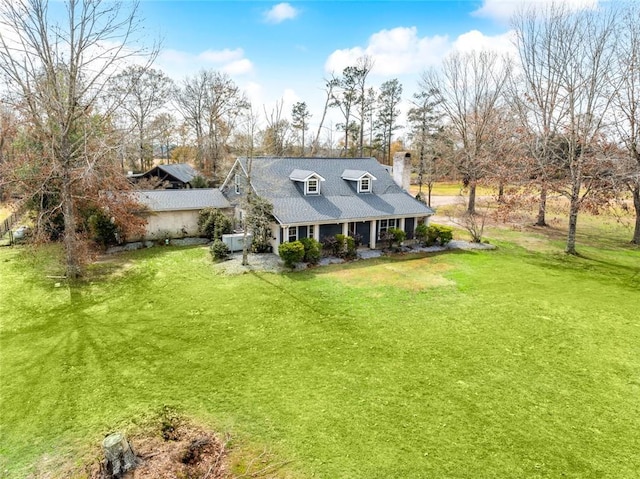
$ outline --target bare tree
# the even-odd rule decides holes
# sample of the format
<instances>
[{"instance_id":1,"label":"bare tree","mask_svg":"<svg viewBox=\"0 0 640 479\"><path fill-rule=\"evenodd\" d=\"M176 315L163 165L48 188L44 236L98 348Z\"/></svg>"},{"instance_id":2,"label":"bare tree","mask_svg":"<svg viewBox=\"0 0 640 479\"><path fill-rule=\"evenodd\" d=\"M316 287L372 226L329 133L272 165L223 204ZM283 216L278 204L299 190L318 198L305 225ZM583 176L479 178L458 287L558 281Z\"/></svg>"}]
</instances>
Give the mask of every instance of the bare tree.
<instances>
[{"instance_id":1,"label":"bare tree","mask_svg":"<svg viewBox=\"0 0 640 479\"><path fill-rule=\"evenodd\" d=\"M532 137L539 143L538 152L530 150L546 166L551 159L562 173L560 181L556 182L556 189L569 199L569 224L565 252L576 255L577 220L581 208L603 183L603 172L609 171L609 164L603 161L599 147L615 89L611 87L611 75L614 70L616 15L615 9L572 12L557 3L544 7L533 8L518 17L516 24L520 24L519 48L524 64L525 85L523 95L529 104L523 106L528 124L534 128Z\"/></svg>"},{"instance_id":2,"label":"bare tree","mask_svg":"<svg viewBox=\"0 0 640 479\"><path fill-rule=\"evenodd\" d=\"M640 13L636 4L630 3L621 14L618 31L620 35L616 52L617 74L614 80L614 93L613 101L616 133L623 146L626 153L619 163L621 181L624 186L632 195L635 214L635 225L632 240L632 244L640 244L640 23L638 19Z\"/></svg>"},{"instance_id":3,"label":"bare tree","mask_svg":"<svg viewBox=\"0 0 640 479\"><path fill-rule=\"evenodd\" d=\"M129 124L129 128L134 131L137 139L138 160L141 172L149 168L153 159L151 124L155 117L167 103L170 99L174 83L162 71L138 65L131 65L111 79L110 92L113 101L117 101L119 106L118 110L123 112Z\"/></svg>"},{"instance_id":4,"label":"bare tree","mask_svg":"<svg viewBox=\"0 0 640 479\"><path fill-rule=\"evenodd\" d=\"M356 114L358 118L359 126L358 143L358 156L362 157L364 153L364 130L365 124L371 113L375 105L367 94L366 80L374 65L374 61L369 55L365 55L357 59L356 65L357 73L356 79L358 91L357 106L357 110Z\"/></svg>"},{"instance_id":5,"label":"bare tree","mask_svg":"<svg viewBox=\"0 0 640 479\"><path fill-rule=\"evenodd\" d=\"M287 119L282 117L282 112L284 103L283 99L277 101L273 109L268 113L264 106L264 112L267 125L263 133L263 148L266 154L278 156L284 156L289 145L290 125Z\"/></svg>"},{"instance_id":6,"label":"bare tree","mask_svg":"<svg viewBox=\"0 0 640 479\"><path fill-rule=\"evenodd\" d=\"M474 215L477 182L483 177L487 163L491 158L486 144L496 123L496 111L504 99L503 95L505 86L511 71L511 61L507 58L498 56L495 52L485 51L473 51L468 53L454 52L445 57L441 71L431 70L424 73L421 79L421 88L435 93L439 105L455 136L454 143L459 149L455 159L455 166L464 179L469 188L467 211Z\"/></svg>"},{"instance_id":7,"label":"bare tree","mask_svg":"<svg viewBox=\"0 0 640 479\"><path fill-rule=\"evenodd\" d=\"M245 212L243 215L243 240L242 265L249 265L248 257L249 247L247 239L248 239L248 228L247 215L253 203L252 170L255 147L255 140L258 129L258 118L251 107L245 116L243 124L243 137L246 141L246 145L242 145L247 159L247 173L246 182L247 186L244 200Z\"/></svg>"},{"instance_id":8,"label":"bare tree","mask_svg":"<svg viewBox=\"0 0 640 479\"><path fill-rule=\"evenodd\" d=\"M108 144L95 137L96 132L105 132L104 128L96 128L96 122L109 116L91 116L110 79L126 59L142 52L130 48L137 28L137 3L100 0L66 0L65 24L56 23L48 11L48 0L13 0L1 3L0 12L0 70L5 77L12 104L28 122L30 136L41 146L37 156L39 164L33 168L43 190L57 189L59 196L52 210L61 214L64 222L64 239L67 277L75 280L81 273L80 242L76 235L79 226L77 218L78 195L98 177L99 167L112 152Z\"/></svg>"},{"instance_id":9,"label":"bare tree","mask_svg":"<svg viewBox=\"0 0 640 479\"><path fill-rule=\"evenodd\" d=\"M546 226L546 206L550 177L550 170L554 170L557 164L557 141L568 113L564 101L564 93L561 87L561 71L559 63L569 59L558 57L562 49L563 36L560 29L563 19L568 13L564 7L551 6L545 18L541 19L539 13L533 9L519 11L513 18L512 22L516 35L516 44L522 72L513 83L510 97L517 111L521 123L526 133L525 138L529 157L533 160L533 170L531 176L538 183L540 190L536 226Z\"/></svg>"},{"instance_id":10,"label":"bare tree","mask_svg":"<svg viewBox=\"0 0 640 479\"><path fill-rule=\"evenodd\" d=\"M197 146L197 166L216 181L219 174L219 167L227 152L228 142L236 127L244 111L249 108L249 104L245 96L227 74L214 71L201 70L196 76L186 78L176 93L175 102L185 121L194 130Z\"/></svg>"},{"instance_id":11,"label":"bare tree","mask_svg":"<svg viewBox=\"0 0 640 479\"><path fill-rule=\"evenodd\" d=\"M174 143L178 128L176 119L172 114L165 112L156 115L150 126L151 134L151 139L159 142L161 149L162 156L165 160L169 161L173 141Z\"/></svg>"},{"instance_id":12,"label":"bare tree","mask_svg":"<svg viewBox=\"0 0 640 479\"><path fill-rule=\"evenodd\" d=\"M337 80L333 78L329 80L325 80L325 92L326 96L323 111L315 137L312 144L310 156L314 156L317 152L319 148L321 132L324 127L324 123L328 109L330 106L332 101L334 88L336 88L337 84Z\"/></svg>"}]
</instances>

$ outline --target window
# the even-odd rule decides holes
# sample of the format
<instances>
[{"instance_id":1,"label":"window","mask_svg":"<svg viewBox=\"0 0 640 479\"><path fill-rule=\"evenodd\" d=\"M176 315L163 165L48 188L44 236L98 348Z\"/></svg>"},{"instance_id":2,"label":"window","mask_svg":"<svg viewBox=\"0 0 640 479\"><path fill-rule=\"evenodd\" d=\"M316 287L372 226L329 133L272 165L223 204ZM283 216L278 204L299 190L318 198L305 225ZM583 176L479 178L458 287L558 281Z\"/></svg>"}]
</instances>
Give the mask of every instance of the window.
<instances>
[{"instance_id":1,"label":"window","mask_svg":"<svg viewBox=\"0 0 640 479\"><path fill-rule=\"evenodd\" d=\"M241 179L239 174L237 173L236 172L234 180L235 186L235 192L236 194L240 194L240 185Z\"/></svg>"},{"instance_id":2,"label":"window","mask_svg":"<svg viewBox=\"0 0 640 479\"><path fill-rule=\"evenodd\" d=\"M288 242L293 242L298 240L298 227L288 227Z\"/></svg>"},{"instance_id":3,"label":"window","mask_svg":"<svg viewBox=\"0 0 640 479\"><path fill-rule=\"evenodd\" d=\"M307 237L310 238L314 238L314 225L310 225L308 226L308 230Z\"/></svg>"},{"instance_id":4,"label":"window","mask_svg":"<svg viewBox=\"0 0 640 479\"><path fill-rule=\"evenodd\" d=\"M371 182L369 177L364 177L359 180L359 191L360 193L365 192L371 192Z\"/></svg>"},{"instance_id":5,"label":"window","mask_svg":"<svg viewBox=\"0 0 640 479\"><path fill-rule=\"evenodd\" d=\"M305 194L310 195L318 195L319 193L319 180L316 178L309 178L306 182L306 190Z\"/></svg>"},{"instance_id":6,"label":"window","mask_svg":"<svg viewBox=\"0 0 640 479\"><path fill-rule=\"evenodd\" d=\"M381 239L380 238L384 232L391 228L397 228L398 226L398 219L394 218L390 219L386 219L378 220L378 239Z\"/></svg>"}]
</instances>

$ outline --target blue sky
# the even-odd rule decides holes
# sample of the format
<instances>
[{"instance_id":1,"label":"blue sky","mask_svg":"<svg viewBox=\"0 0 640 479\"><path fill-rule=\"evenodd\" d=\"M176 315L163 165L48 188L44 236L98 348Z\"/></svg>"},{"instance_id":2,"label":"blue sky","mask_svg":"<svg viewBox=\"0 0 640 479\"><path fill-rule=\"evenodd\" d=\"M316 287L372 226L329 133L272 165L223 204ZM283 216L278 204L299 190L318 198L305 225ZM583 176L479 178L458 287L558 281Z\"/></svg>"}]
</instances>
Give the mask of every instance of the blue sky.
<instances>
[{"instance_id":1,"label":"blue sky","mask_svg":"<svg viewBox=\"0 0 640 479\"><path fill-rule=\"evenodd\" d=\"M404 98L409 99L416 88L420 73L430 67L437 67L444 55L453 49L493 48L503 52L512 49L508 17L523 2L546 2L551 0L414 0L410 1L358 0L343 1L319 0L278 2L262 1L226 1L142 0L141 11L147 38L161 38L162 50L155 65L177 81L204 68L227 72L239 86L245 90L257 111L270 110L278 99L284 99L284 111L288 114L294 101L306 101L314 115L312 121L319 121L324 100L323 84L333 71L337 74L364 53L373 57L375 65L369 80L375 88L387 79L398 78L404 87ZM594 6L598 0L563 0L579 6Z\"/></svg>"}]
</instances>

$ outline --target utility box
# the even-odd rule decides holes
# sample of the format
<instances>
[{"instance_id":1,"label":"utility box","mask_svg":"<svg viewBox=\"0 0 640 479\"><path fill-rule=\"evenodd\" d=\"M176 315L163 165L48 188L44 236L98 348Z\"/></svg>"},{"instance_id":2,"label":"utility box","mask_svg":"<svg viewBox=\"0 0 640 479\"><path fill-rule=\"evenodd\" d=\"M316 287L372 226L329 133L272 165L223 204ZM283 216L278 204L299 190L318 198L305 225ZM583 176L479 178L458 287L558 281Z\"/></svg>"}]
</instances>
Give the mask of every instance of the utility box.
<instances>
[{"instance_id":1,"label":"utility box","mask_svg":"<svg viewBox=\"0 0 640 479\"><path fill-rule=\"evenodd\" d=\"M231 252L237 252L243 250L244 242L244 233L235 233L231 234L226 234L222 235L222 242L229 248ZM247 234L246 239L249 250L252 242L252 234Z\"/></svg>"}]
</instances>

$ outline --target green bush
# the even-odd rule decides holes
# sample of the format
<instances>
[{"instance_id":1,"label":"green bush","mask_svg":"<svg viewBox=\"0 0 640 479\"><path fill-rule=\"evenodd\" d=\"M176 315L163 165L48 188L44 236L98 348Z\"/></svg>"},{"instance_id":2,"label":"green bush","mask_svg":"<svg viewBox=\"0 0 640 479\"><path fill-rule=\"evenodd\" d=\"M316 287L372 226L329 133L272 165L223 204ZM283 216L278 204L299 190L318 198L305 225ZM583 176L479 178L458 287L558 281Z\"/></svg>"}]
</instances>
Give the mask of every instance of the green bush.
<instances>
[{"instance_id":1,"label":"green bush","mask_svg":"<svg viewBox=\"0 0 640 479\"><path fill-rule=\"evenodd\" d=\"M334 255L346 259L354 259L357 254L356 246L356 242L353 237L342 234L335 235L334 251Z\"/></svg>"},{"instance_id":2,"label":"green bush","mask_svg":"<svg viewBox=\"0 0 640 479\"><path fill-rule=\"evenodd\" d=\"M305 249L303 244L299 241L292 242L286 242L279 245L278 251L279 255L283 260L287 267L292 268L299 262L303 261L305 253Z\"/></svg>"},{"instance_id":3,"label":"green bush","mask_svg":"<svg viewBox=\"0 0 640 479\"><path fill-rule=\"evenodd\" d=\"M92 239L104 249L111 245L117 244L117 227L108 215L102 210L96 209L88 218L87 222Z\"/></svg>"},{"instance_id":4,"label":"green bush","mask_svg":"<svg viewBox=\"0 0 640 479\"><path fill-rule=\"evenodd\" d=\"M415 231L415 237L420 244L425 244L427 243L428 235L428 230L429 226L425 223L421 223L416 226Z\"/></svg>"},{"instance_id":5,"label":"green bush","mask_svg":"<svg viewBox=\"0 0 640 479\"><path fill-rule=\"evenodd\" d=\"M317 264L321 257L321 246L320 242L312 238L303 238L299 240L304 246L304 256L303 261L312 264Z\"/></svg>"},{"instance_id":6,"label":"green bush","mask_svg":"<svg viewBox=\"0 0 640 479\"><path fill-rule=\"evenodd\" d=\"M347 259L352 259L356 258L357 254L356 241L352 236L346 236L344 240L345 241L345 245L343 249L343 257Z\"/></svg>"},{"instance_id":7,"label":"green bush","mask_svg":"<svg viewBox=\"0 0 640 479\"><path fill-rule=\"evenodd\" d=\"M209 249L212 256L215 260L222 260L227 259L231 252L227 245L220 240L221 239L216 239L211 245Z\"/></svg>"},{"instance_id":8,"label":"green bush","mask_svg":"<svg viewBox=\"0 0 640 479\"><path fill-rule=\"evenodd\" d=\"M449 243L453 238L453 229L449 227L443 226L438 226L439 230L439 243L444 246L445 245Z\"/></svg>"},{"instance_id":9,"label":"green bush","mask_svg":"<svg viewBox=\"0 0 640 479\"><path fill-rule=\"evenodd\" d=\"M392 235L392 243L396 243L399 245L403 242L404 242L406 238L406 234L402 229L398 228L389 228L388 232Z\"/></svg>"},{"instance_id":10,"label":"green bush","mask_svg":"<svg viewBox=\"0 0 640 479\"><path fill-rule=\"evenodd\" d=\"M214 208L205 208L199 213L198 224L199 230L202 235L212 240L221 239L222 235L232 233L233 229L233 224L230 218L219 210Z\"/></svg>"},{"instance_id":11,"label":"green bush","mask_svg":"<svg viewBox=\"0 0 640 479\"><path fill-rule=\"evenodd\" d=\"M439 245L443 246L449 243L453 238L453 232L452 228L434 224L428 226L421 224L416 229L416 236L421 242L427 246Z\"/></svg>"},{"instance_id":12,"label":"green bush","mask_svg":"<svg viewBox=\"0 0 640 479\"><path fill-rule=\"evenodd\" d=\"M208 188L209 186L208 181L203 176L197 175L191 181L191 187L194 188Z\"/></svg>"}]
</instances>

